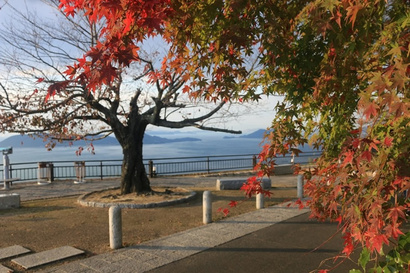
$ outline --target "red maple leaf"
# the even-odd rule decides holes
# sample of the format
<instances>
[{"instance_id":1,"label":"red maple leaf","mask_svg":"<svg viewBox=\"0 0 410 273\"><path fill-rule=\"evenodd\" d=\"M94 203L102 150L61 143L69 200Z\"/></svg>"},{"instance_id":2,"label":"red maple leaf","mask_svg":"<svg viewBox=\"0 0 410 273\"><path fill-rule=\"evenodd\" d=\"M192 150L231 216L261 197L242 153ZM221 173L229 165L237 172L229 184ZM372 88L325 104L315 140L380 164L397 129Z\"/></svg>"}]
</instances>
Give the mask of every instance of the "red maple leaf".
<instances>
[{"instance_id":1,"label":"red maple leaf","mask_svg":"<svg viewBox=\"0 0 410 273\"><path fill-rule=\"evenodd\" d=\"M398 219L400 218L405 219L406 217L404 211L405 211L405 207L403 206L396 206L394 207L389 209L389 212L387 218L390 218L393 223L397 223Z\"/></svg>"},{"instance_id":2,"label":"red maple leaf","mask_svg":"<svg viewBox=\"0 0 410 273\"><path fill-rule=\"evenodd\" d=\"M134 14L132 12L128 11L126 12L126 16L123 22L124 22L124 25L123 34L125 34L130 30L132 25L134 25Z\"/></svg>"},{"instance_id":3,"label":"red maple leaf","mask_svg":"<svg viewBox=\"0 0 410 273\"><path fill-rule=\"evenodd\" d=\"M303 209L305 207L301 199L299 199L295 201L295 204L299 205L299 209Z\"/></svg>"},{"instance_id":4,"label":"red maple leaf","mask_svg":"<svg viewBox=\"0 0 410 273\"><path fill-rule=\"evenodd\" d=\"M352 151L348 151L343 154L345 156L344 160L342 164L343 167L350 163L352 163L353 158L354 154L354 152Z\"/></svg>"},{"instance_id":5,"label":"red maple leaf","mask_svg":"<svg viewBox=\"0 0 410 273\"><path fill-rule=\"evenodd\" d=\"M351 21L352 25L352 29L354 26L358 11L364 7L360 4L358 4L350 3L350 6L346 8L347 12L346 17L347 20L348 18L350 23Z\"/></svg>"},{"instance_id":6,"label":"red maple leaf","mask_svg":"<svg viewBox=\"0 0 410 273\"><path fill-rule=\"evenodd\" d=\"M371 161L372 157L372 155L370 151L367 150L365 151L361 154L361 158L365 159L369 162Z\"/></svg>"},{"instance_id":7,"label":"red maple leaf","mask_svg":"<svg viewBox=\"0 0 410 273\"><path fill-rule=\"evenodd\" d=\"M150 29L160 30L162 22L163 21L159 18L144 18L144 25L145 25Z\"/></svg>"},{"instance_id":8,"label":"red maple leaf","mask_svg":"<svg viewBox=\"0 0 410 273\"><path fill-rule=\"evenodd\" d=\"M348 256L353 252L354 248L354 246L352 240L351 234L348 231L343 237L345 246L342 252L346 254Z\"/></svg>"},{"instance_id":9,"label":"red maple leaf","mask_svg":"<svg viewBox=\"0 0 410 273\"><path fill-rule=\"evenodd\" d=\"M103 52L101 50L101 44L99 44L100 46L97 45L97 47L92 48L87 54L88 57L91 57L92 61L92 63L95 63L102 58ZM100 48L97 48L98 47Z\"/></svg>"},{"instance_id":10,"label":"red maple leaf","mask_svg":"<svg viewBox=\"0 0 410 273\"><path fill-rule=\"evenodd\" d=\"M186 85L184 86L182 91L184 92L182 93L189 93L190 89L191 89L189 85Z\"/></svg>"},{"instance_id":11,"label":"red maple leaf","mask_svg":"<svg viewBox=\"0 0 410 273\"><path fill-rule=\"evenodd\" d=\"M397 224L393 224L387 225L384 229L385 231L387 236L391 236L396 239L401 235L405 234L399 229L399 224L395 223Z\"/></svg>"},{"instance_id":12,"label":"red maple leaf","mask_svg":"<svg viewBox=\"0 0 410 273\"><path fill-rule=\"evenodd\" d=\"M107 66L109 67L105 67L105 69L101 71L99 82L109 85L117 76L117 72L116 68L112 66Z\"/></svg>"},{"instance_id":13,"label":"red maple leaf","mask_svg":"<svg viewBox=\"0 0 410 273\"><path fill-rule=\"evenodd\" d=\"M366 119L370 119L373 115L373 117L376 116L379 108L375 103L369 103L365 109L364 112L364 116L365 114Z\"/></svg>"},{"instance_id":14,"label":"red maple leaf","mask_svg":"<svg viewBox=\"0 0 410 273\"><path fill-rule=\"evenodd\" d=\"M386 136L384 140L384 145L388 147L389 147L391 146L394 139L395 138L391 138Z\"/></svg>"},{"instance_id":15,"label":"red maple leaf","mask_svg":"<svg viewBox=\"0 0 410 273\"><path fill-rule=\"evenodd\" d=\"M57 82L52 84L48 87L47 94L45 100L46 102L52 96L53 96L57 93L62 92L60 91L64 89L68 86L69 82L67 81L63 81L61 82Z\"/></svg>"},{"instance_id":16,"label":"red maple leaf","mask_svg":"<svg viewBox=\"0 0 410 273\"><path fill-rule=\"evenodd\" d=\"M238 203L237 201L232 200L231 202L230 200L229 206L232 207L236 207Z\"/></svg>"},{"instance_id":17,"label":"red maple leaf","mask_svg":"<svg viewBox=\"0 0 410 273\"><path fill-rule=\"evenodd\" d=\"M383 245L384 244L388 245L389 243L388 239L387 239L386 235L382 234L376 234L374 237L369 240L371 245L370 248L373 252L375 250L380 253L381 253Z\"/></svg>"}]
</instances>

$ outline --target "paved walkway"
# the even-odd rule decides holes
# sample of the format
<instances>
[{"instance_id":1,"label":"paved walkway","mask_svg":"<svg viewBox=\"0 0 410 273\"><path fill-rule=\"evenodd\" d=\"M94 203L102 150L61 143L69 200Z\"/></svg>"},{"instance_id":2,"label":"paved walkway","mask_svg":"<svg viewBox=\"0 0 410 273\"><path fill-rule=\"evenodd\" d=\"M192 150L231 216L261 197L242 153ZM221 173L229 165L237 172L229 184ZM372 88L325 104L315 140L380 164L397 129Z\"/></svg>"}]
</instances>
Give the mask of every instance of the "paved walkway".
<instances>
[{"instance_id":1,"label":"paved walkway","mask_svg":"<svg viewBox=\"0 0 410 273\"><path fill-rule=\"evenodd\" d=\"M9 190L2 190L0 187L0 194L5 193L19 193L21 201L59 197L64 196L77 195L89 192L110 188L119 187L120 183L118 178L112 178L114 179L94 180L89 180L85 183L81 184L74 184L72 180L54 182L49 184L39 185L36 183L14 183ZM186 187L212 188L216 188L216 179L221 176L171 176L167 177L162 177L152 178L150 181L152 186ZM291 175L285 175L272 178L272 185L276 187L296 187L297 183L297 179ZM240 173L235 176L242 176ZM246 172L242 175L246 176Z\"/></svg>"},{"instance_id":2,"label":"paved walkway","mask_svg":"<svg viewBox=\"0 0 410 273\"><path fill-rule=\"evenodd\" d=\"M336 236L316 251L312 251L333 235L337 229L335 225L327 223L319 223L309 220L307 210L302 210L282 204L237 216L134 246L121 249L68 263L63 265L47 269L39 272L60 273L83 272L123 272L150 272L154 273L169 272L284 272L309 272L318 268L321 261L339 254L342 247L340 236ZM90 181L84 184L75 185L72 181L58 182L43 186L24 184L14 184L10 192L20 193L22 200L27 200L79 194L105 188L119 186L117 180L104 180L102 181ZM165 177L152 179L152 185L194 187L215 187L216 177ZM273 187L296 187L296 176L278 176L273 179L272 183ZM355 266L351 263L345 263L332 272L347 272Z\"/></svg>"}]
</instances>

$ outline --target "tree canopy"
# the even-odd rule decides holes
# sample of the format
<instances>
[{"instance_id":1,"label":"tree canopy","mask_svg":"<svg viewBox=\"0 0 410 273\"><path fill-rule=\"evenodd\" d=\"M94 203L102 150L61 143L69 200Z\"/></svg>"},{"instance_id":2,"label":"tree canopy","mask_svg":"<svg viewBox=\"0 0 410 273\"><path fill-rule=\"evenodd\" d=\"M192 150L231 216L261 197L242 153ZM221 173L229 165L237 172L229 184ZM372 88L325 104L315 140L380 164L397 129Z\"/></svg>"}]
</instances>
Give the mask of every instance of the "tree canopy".
<instances>
[{"instance_id":1,"label":"tree canopy","mask_svg":"<svg viewBox=\"0 0 410 273\"><path fill-rule=\"evenodd\" d=\"M108 29L115 28L100 16L94 17L93 11L85 8L73 15L67 10L68 16L58 9L59 0L46 0L56 13L52 21L40 18L30 11L26 13L13 9L14 21L0 32L1 45L0 62L2 72L0 76L0 132L28 133L47 138L50 150L60 141L85 139L91 141L113 134L121 146L124 157L122 168L121 193L151 191L143 160L142 149L145 130L149 125L170 128L194 127L199 129L232 133L240 133L240 131L227 128L213 121L228 118L235 114L227 100L211 102L190 99L184 88L188 80L185 64L181 62L178 66L168 66L163 61L169 47L165 44L157 50L152 35L163 35L160 26L150 19L160 9L158 5L134 6L135 9L155 9L146 14L140 27L133 26L138 32L132 40L123 39ZM115 11L115 6L107 6L107 20L111 13ZM204 74L203 78L212 83L212 78ZM159 11L160 18L169 16ZM127 33L127 29L120 32Z\"/></svg>"},{"instance_id":2,"label":"tree canopy","mask_svg":"<svg viewBox=\"0 0 410 273\"><path fill-rule=\"evenodd\" d=\"M308 144L324 152L313 168L302 171L307 179L305 190L310 199L306 204L312 209L312 216L321 220L329 219L339 222L345 241L344 254L349 255L356 247L363 246L368 253L383 254L383 245L389 245L389 239L397 239L403 232L403 223L407 221L409 205L409 100L409 29L410 19L409 4L405 1L213 1L211 5L200 4L188 13L195 19L202 14L206 18L184 29L191 42L200 48L213 48L213 43L225 43L221 51L215 52L216 58L234 53L236 60L240 61L255 48L261 53L257 70L247 80L255 82L268 94L281 94L285 96L284 101L276 107L277 113L267 136L258 167L259 175L270 175L274 167L276 157L291 152L299 154L298 146ZM394 262L399 270L408 267L409 255L402 249L394 254L400 258ZM250 179L248 184L242 188L250 195L261 190L258 180ZM362 260L361 265L365 268L367 261ZM205 42L201 35L209 37Z\"/></svg>"}]
</instances>

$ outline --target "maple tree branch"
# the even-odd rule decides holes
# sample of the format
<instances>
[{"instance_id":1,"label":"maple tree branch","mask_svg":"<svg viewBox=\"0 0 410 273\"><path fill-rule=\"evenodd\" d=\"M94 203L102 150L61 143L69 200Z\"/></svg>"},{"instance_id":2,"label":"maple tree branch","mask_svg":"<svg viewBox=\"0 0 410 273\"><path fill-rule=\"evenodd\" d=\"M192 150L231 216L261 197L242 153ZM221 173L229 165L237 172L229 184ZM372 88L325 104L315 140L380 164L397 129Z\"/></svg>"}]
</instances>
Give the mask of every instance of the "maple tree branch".
<instances>
[{"instance_id":1,"label":"maple tree branch","mask_svg":"<svg viewBox=\"0 0 410 273\"><path fill-rule=\"evenodd\" d=\"M6 98L7 104L7 105L4 104L0 106L7 110L12 110L16 112L17 113L28 115L40 114L46 112L51 111L65 105L76 98L83 96L80 94L74 94L59 102L45 108L29 110L20 108L17 106L21 103L18 100L14 105L10 99L9 94L4 85L1 82L0 85L6 95L5 100Z\"/></svg>"},{"instance_id":2,"label":"maple tree branch","mask_svg":"<svg viewBox=\"0 0 410 273\"><path fill-rule=\"evenodd\" d=\"M195 127L199 129L208 131L221 132L233 134L242 134L242 131L238 130L233 130L220 128L212 127L208 127L201 125L196 125Z\"/></svg>"},{"instance_id":3,"label":"maple tree branch","mask_svg":"<svg viewBox=\"0 0 410 273\"><path fill-rule=\"evenodd\" d=\"M225 101L222 101L218 106L214 108L208 113L202 116L196 118L190 119L186 119L185 121L189 123L194 123L207 119L211 117L221 109L226 103Z\"/></svg>"},{"instance_id":4,"label":"maple tree branch","mask_svg":"<svg viewBox=\"0 0 410 273\"><path fill-rule=\"evenodd\" d=\"M119 130L124 130L123 126L121 122L120 123L116 114L116 109L109 109L98 102L91 93L92 92L84 92L84 97L87 102L95 109L105 115L105 120L101 117L100 117L102 121L103 121L107 124L114 126Z\"/></svg>"},{"instance_id":5,"label":"maple tree branch","mask_svg":"<svg viewBox=\"0 0 410 273\"><path fill-rule=\"evenodd\" d=\"M90 133L78 135L76 135L76 139L75 140L95 141L101 140L106 138L113 134L112 130L101 130L94 133ZM72 137L68 137L62 136L64 137L59 137L57 138L53 137L53 139L64 141L72 141L73 139ZM88 137L93 137L92 139L88 139ZM94 136L99 136L96 138L94 138Z\"/></svg>"},{"instance_id":6,"label":"maple tree branch","mask_svg":"<svg viewBox=\"0 0 410 273\"><path fill-rule=\"evenodd\" d=\"M204 126L188 120L179 121L174 121L160 120L156 125L158 126L170 128L177 128L194 127L202 130L218 132L222 132L234 134L240 134L243 132L242 131L226 129L214 127L210 127Z\"/></svg>"}]
</instances>

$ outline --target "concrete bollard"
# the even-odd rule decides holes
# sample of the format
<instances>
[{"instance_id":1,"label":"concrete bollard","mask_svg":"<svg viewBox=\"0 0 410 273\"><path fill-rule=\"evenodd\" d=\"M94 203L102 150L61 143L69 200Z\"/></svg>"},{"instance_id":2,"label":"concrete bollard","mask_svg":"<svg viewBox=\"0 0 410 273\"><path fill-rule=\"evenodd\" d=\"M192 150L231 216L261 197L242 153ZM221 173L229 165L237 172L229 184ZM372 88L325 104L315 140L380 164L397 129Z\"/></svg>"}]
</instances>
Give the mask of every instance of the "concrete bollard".
<instances>
[{"instance_id":1,"label":"concrete bollard","mask_svg":"<svg viewBox=\"0 0 410 273\"><path fill-rule=\"evenodd\" d=\"M256 196L256 209L263 209L264 207L264 194L262 193L258 193Z\"/></svg>"},{"instance_id":2,"label":"concrete bollard","mask_svg":"<svg viewBox=\"0 0 410 273\"><path fill-rule=\"evenodd\" d=\"M111 249L117 249L122 247L122 225L121 208L118 206L113 206L109 208L109 227L110 245Z\"/></svg>"},{"instance_id":3,"label":"concrete bollard","mask_svg":"<svg viewBox=\"0 0 410 273\"><path fill-rule=\"evenodd\" d=\"M303 185L304 187L303 175L301 174L299 174L297 178L297 196L298 198L302 198L304 197L303 194Z\"/></svg>"},{"instance_id":4,"label":"concrete bollard","mask_svg":"<svg viewBox=\"0 0 410 273\"><path fill-rule=\"evenodd\" d=\"M204 191L203 196L203 222L204 224L208 224L212 222L212 201L211 192L209 191Z\"/></svg>"}]
</instances>

